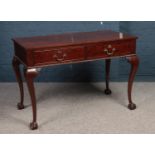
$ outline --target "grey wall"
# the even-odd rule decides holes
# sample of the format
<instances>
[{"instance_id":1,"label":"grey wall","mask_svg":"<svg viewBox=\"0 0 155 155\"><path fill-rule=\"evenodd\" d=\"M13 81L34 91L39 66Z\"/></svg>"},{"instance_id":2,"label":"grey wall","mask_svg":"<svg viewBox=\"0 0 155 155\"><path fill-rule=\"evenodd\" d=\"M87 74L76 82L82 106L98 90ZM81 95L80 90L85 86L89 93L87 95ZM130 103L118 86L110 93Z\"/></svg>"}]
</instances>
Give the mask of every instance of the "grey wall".
<instances>
[{"instance_id":1,"label":"grey wall","mask_svg":"<svg viewBox=\"0 0 155 155\"><path fill-rule=\"evenodd\" d=\"M15 37L30 36L39 35L43 35L55 33L60 33L74 31L90 31L104 29L111 29L117 31L121 31L130 33L135 34L139 36L137 51L139 56L141 60L141 64L137 76L136 80L153 81L155 78L154 70L155 68L155 64L154 60L155 56L155 46L154 41L155 37L154 32L155 22L104 22L101 26L100 22L0 22L0 82L10 82L15 81L15 77L12 69L11 62L13 54L13 47L12 43L11 38ZM91 62L71 65L67 65L44 68L41 72L36 80L38 81L67 82L79 82L100 81L104 81L104 61L97 61L95 62ZM112 81L126 81L128 76L129 70L129 66L127 62L123 59L116 59L112 61L111 76Z\"/></svg>"}]
</instances>

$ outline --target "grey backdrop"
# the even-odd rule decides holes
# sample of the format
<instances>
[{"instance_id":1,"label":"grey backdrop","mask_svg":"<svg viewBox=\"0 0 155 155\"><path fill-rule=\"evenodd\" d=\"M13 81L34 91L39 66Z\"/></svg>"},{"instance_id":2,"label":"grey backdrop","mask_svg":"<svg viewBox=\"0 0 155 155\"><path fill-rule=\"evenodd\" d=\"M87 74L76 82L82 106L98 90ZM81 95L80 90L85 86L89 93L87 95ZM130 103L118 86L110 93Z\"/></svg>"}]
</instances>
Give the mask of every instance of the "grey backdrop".
<instances>
[{"instance_id":1,"label":"grey backdrop","mask_svg":"<svg viewBox=\"0 0 155 155\"><path fill-rule=\"evenodd\" d=\"M12 69L11 62L13 55L13 46L11 38L16 37L29 36L40 35L44 35L56 33L84 31L89 31L105 29L112 29L112 30L125 32L136 35L140 38L137 43L137 52L140 58L140 65L136 79L138 81L155 81L155 42L155 22L115 22L117 21L108 22L104 21L102 25L100 22L55 22L2 22L1 20L0 25L0 82L15 82L15 77ZM105 75L104 66L104 60L100 61L90 62L71 65L67 65L50 67L44 68L40 73L36 81L55 82L83 82L104 81L104 73ZM112 61L111 72L111 81L126 81L128 77L129 71L129 65L125 59L116 59Z\"/></svg>"}]
</instances>

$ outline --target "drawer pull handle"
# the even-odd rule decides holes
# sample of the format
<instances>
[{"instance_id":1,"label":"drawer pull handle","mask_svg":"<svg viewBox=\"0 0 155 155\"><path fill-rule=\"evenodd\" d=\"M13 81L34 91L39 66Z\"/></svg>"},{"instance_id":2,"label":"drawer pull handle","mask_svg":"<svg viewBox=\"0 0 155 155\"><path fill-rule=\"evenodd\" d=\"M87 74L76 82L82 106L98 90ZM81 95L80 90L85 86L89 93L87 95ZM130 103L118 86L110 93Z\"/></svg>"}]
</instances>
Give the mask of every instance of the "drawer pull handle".
<instances>
[{"instance_id":1,"label":"drawer pull handle","mask_svg":"<svg viewBox=\"0 0 155 155\"><path fill-rule=\"evenodd\" d=\"M64 61L64 60L67 55L65 52L62 56L60 52L58 53L54 55L53 54L53 58L54 58L58 61L60 61L58 62Z\"/></svg>"},{"instance_id":2,"label":"drawer pull handle","mask_svg":"<svg viewBox=\"0 0 155 155\"><path fill-rule=\"evenodd\" d=\"M114 52L112 51L110 51L106 49L103 51L109 56L113 55Z\"/></svg>"},{"instance_id":3,"label":"drawer pull handle","mask_svg":"<svg viewBox=\"0 0 155 155\"><path fill-rule=\"evenodd\" d=\"M104 52L109 56L113 55L116 50L115 48L109 49L105 48L107 49L104 49ZM109 44L110 48L112 47L110 46ZM109 48L109 47L108 46L108 48Z\"/></svg>"}]
</instances>

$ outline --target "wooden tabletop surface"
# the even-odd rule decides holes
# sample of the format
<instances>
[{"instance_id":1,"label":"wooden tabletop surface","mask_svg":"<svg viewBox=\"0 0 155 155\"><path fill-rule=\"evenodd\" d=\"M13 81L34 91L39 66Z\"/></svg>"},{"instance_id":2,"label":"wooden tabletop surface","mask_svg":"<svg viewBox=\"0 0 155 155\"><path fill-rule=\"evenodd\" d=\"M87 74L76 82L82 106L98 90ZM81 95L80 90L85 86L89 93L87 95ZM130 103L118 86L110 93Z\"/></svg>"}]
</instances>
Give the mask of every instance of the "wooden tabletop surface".
<instances>
[{"instance_id":1,"label":"wooden tabletop surface","mask_svg":"<svg viewBox=\"0 0 155 155\"><path fill-rule=\"evenodd\" d=\"M21 46L26 49L36 49L41 48L52 47L74 45L79 45L85 43L85 44L88 43L102 42L111 41L123 40L132 39L137 39L137 37L126 34L123 34L119 32L115 32L110 30L102 30L102 31L84 32L76 32L60 34L56 34L44 36L27 37L21 38L13 38L13 41Z\"/></svg>"}]
</instances>

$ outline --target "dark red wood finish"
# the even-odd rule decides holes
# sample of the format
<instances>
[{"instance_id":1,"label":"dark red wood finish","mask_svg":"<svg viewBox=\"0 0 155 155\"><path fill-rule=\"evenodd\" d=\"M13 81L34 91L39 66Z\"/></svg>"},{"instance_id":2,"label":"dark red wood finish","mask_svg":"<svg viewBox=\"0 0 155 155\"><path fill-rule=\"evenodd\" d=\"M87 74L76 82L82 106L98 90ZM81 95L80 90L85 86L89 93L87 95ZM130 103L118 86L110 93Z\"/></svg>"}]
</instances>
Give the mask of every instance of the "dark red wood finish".
<instances>
[{"instance_id":1,"label":"dark red wood finish","mask_svg":"<svg viewBox=\"0 0 155 155\"><path fill-rule=\"evenodd\" d=\"M27 38L17 38L13 39L15 48L15 55L29 68L33 67L37 67L45 65L49 65L59 63L66 63L70 62L71 63L77 61L84 61L88 60L104 58L115 57L123 56L133 54L135 53L136 45L136 37L124 34L123 38L120 38L120 33L111 31L110 30L108 31L85 32L75 33L71 33L55 35L43 36ZM109 50L112 53L106 53L105 49ZM108 46L111 45L111 47Z\"/></svg>"},{"instance_id":2,"label":"dark red wood finish","mask_svg":"<svg viewBox=\"0 0 155 155\"><path fill-rule=\"evenodd\" d=\"M104 31L86 32L69 33L52 35L46 36L30 37L24 38L15 38L13 39L15 50L15 54L13 60L13 66L16 74L17 80L19 84L21 96L21 100L18 106L19 110L24 108L23 102L24 96L23 87L19 65L22 64L24 65L24 73L27 83L31 98L33 114L33 120L29 127L32 129L37 129L38 125L37 124L37 113L36 104L35 91L33 83L33 79L37 76L38 72L37 68L41 68L46 66L59 64L74 63L89 61L92 61L98 59L106 59L106 87L105 94L111 94L111 91L109 87L110 63L112 58L119 57L126 57L131 64L131 73L129 78L128 87L128 94L129 104L128 108L132 110L136 108L135 104L131 101L131 95L133 80L138 67L138 59L136 55L136 41L137 37L108 30Z\"/></svg>"},{"instance_id":3,"label":"dark red wood finish","mask_svg":"<svg viewBox=\"0 0 155 155\"><path fill-rule=\"evenodd\" d=\"M106 72L105 79L106 85L105 94L108 95L112 93L109 87L109 81L110 75L110 71L111 59L106 59L105 62L105 68Z\"/></svg>"},{"instance_id":4,"label":"dark red wood finish","mask_svg":"<svg viewBox=\"0 0 155 155\"><path fill-rule=\"evenodd\" d=\"M134 56L128 57L127 58L128 62L131 64L131 68L128 84L128 97L129 103L128 107L131 111L132 110L136 109L136 105L132 102L131 92L132 94L132 87L135 75L137 71L139 63L139 59L135 54Z\"/></svg>"},{"instance_id":5,"label":"dark red wood finish","mask_svg":"<svg viewBox=\"0 0 155 155\"><path fill-rule=\"evenodd\" d=\"M29 70L25 68L24 69L24 74L27 84L31 99L32 104L33 116L33 120L30 124L30 128L33 130L38 128L38 125L36 119L37 121L37 114L36 110L37 110L36 106L36 102L35 91L33 80L37 75L38 74L37 70Z\"/></svg>"},{"instance_id":6,"label":"dark red wood finish","mask_svg":"<svg viewBox=\"0 0 155 155\"><path fill-rule=\"evenodd\" d=\"M21 64L19 60L15 57L14 56L12 63L14 69L15 75L16 73L16 78L18 82L20 90L20 101L17 105L17 107L19 110L24 109L24 103L23 105L24 97L24 92L23 85L22 76L20 70L20 64Z\"/></svg>"}]
</instances>

